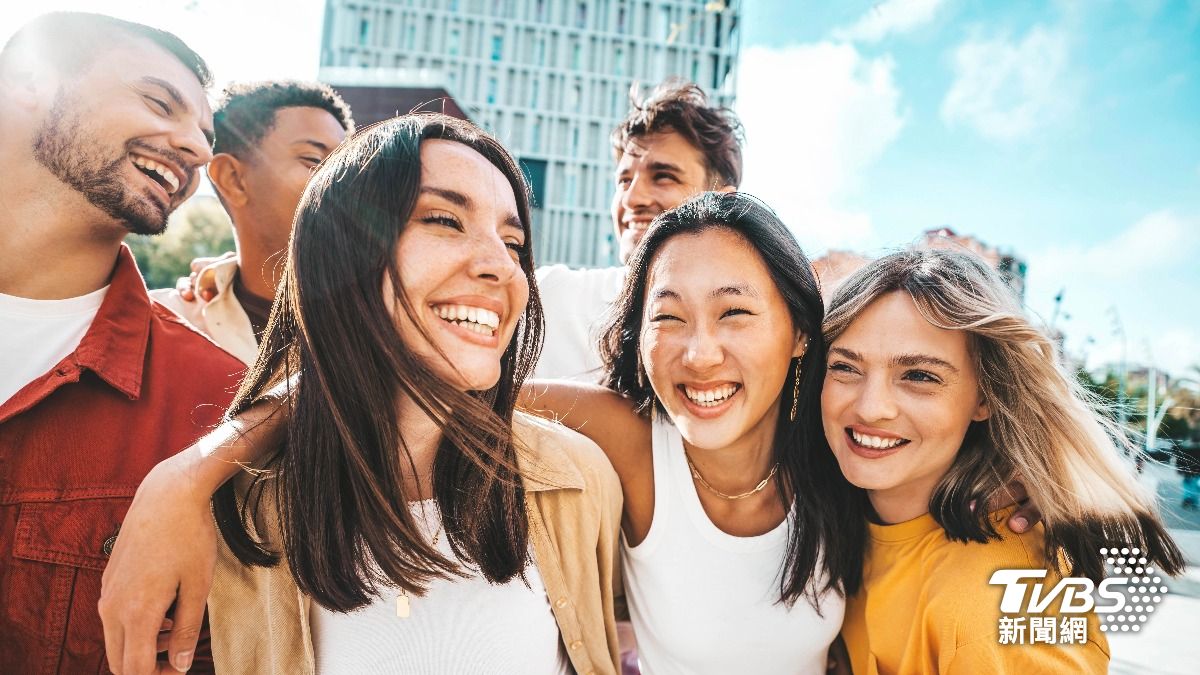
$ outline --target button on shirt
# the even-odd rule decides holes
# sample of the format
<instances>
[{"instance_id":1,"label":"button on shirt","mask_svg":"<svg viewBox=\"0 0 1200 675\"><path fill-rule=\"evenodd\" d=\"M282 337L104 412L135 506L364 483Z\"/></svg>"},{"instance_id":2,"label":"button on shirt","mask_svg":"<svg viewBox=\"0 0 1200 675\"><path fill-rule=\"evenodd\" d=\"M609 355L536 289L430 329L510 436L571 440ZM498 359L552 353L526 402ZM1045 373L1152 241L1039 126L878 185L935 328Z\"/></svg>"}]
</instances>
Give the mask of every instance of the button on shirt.
<instances>
[{"instance_id":1,"label":"button on shirt","mask_svg":"<svg viewBox=\"0 0 1200 675\"><path fill-rule=\"evenodd\" d=\"M0 674L108 673L101 624L97 609L102 573L138 483L157 462L187 447L218 422L238 383L243 364L150 299L128 248L121 246L107 294L92 323L75 350L0 405L0 599ZM191 673L212 670L204 639Z\"/></svg>"}]
</instances>

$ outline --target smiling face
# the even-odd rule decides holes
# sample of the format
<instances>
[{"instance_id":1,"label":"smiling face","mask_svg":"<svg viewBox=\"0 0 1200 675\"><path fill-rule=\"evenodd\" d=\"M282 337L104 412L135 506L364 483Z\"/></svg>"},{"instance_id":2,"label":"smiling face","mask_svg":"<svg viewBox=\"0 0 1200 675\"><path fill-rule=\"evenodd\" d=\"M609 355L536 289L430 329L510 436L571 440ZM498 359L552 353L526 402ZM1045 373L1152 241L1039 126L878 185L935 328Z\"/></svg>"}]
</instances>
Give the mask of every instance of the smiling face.
<instances>
[{"instance_id":1,"label":"smiling face","mask_svg":"<svg viewBox=\"0 0 1200 675\"><path fill-rule=\"evenodd\" d=\"M165 228L168 214L196 191L198 168L212 159L212 113L199 80L176 57L145 39L130 38L120 46L101 51L95 61L78 77L59 83L33 141L33 156L53 175L86 198L88 202L129 231L140 234L158 234Z\"/></svg>"},{"instance_id":2,"label":"smiling face","mask_svg":"<svg viewBox=\"0 0 1200 675\"><path fill-rule=\"evenodd\" d=\"M829 347L828 368L822 393L822 415L825 433L844 475L850 482L867 490L875 509L886 522L900 522L925 513L934 488L955 460L971 422L987 419L988 411L981 394L965 331L939 329L925 320L907 293L895 290L870 303Z\"/></svg>"},{"instance_id":3,"label":"smiling face","mask_svg":"<svg viewBox=\"0 0 1200 675\"><path fill-rule=\"evenodd\" d=\"M499 381L502 358L529 300L529 281L519 262L519 254L527 245L513 190L503 173L476 151L463 144L444 140L426 140L420 145L421 177L419 198L396 244L397 264L408 302L415 314L411 317L394 301L391 307L403 342L426 361L439 377L464 391L489 389ZM395 298L390 282L384 279L384 298Z\"/></svg>"},{"instance_id":4,"label":"smiling face","mask_svg":"<svg viewBox=\"0 0 1200 675\"><path fill-rule=\"evenodd\" d=\"M791 359L803 353L803 335L794 328L788 308L760 255L743 237L725 228L709 228L697 234L679 235L664 243L649 266L640 348L650 383L685 440L693 447L716 450L752 439L770 444L778 417L781 391L790 370Z\"/></svg>"},{"instance_id":5,"label":"smiling face","mask_svg":"<svg viewBox=\"0 0 1200 675\"><path fill-rule=\"evenodd\" d=\"M697 194L710 188L707 167L703 154L676 131L666 131L638 137L630 141L619 158L615 174L615 186L612 204L612 213L622 263L627 261L655 217L662 212L676 207Z\"/></svg>"},{"instance_id":6,"label":"smiling face","mask_svg":"<svg viewBox=\"0 0 1200 675\"><path fill-rule=\"evenodd\" d=\"M286 249L296 207L314 169L337 146L345 139L346 132L336 118L324 109L312 107L289 107L275 111L273 124L257 145L252 147L241 166L248 198L245 215L234 220L240 225L249 225L255 236L262 240L264 251L282 251Z\"/></svg>"}]
</instances>

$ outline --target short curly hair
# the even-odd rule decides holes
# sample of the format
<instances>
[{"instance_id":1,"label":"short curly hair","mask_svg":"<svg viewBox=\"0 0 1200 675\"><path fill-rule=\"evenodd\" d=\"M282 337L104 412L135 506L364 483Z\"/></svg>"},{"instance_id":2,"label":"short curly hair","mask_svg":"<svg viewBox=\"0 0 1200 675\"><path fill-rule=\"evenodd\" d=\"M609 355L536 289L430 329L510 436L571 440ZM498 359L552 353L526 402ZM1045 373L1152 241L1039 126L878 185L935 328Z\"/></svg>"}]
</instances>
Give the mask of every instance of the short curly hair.
<instances>
[{"instance_id":1,"label":"short curly hair","mask_svg":"<svg viewBox=\"0 0 1200 675\"><path fill-rule=\"evenodd\" d=\"M337 92L324 83L283 80L233 84L225 89L214 113L215 139L214 154L224 153L239 156L259 144L275 124L277 111L284 108L307 107L322 109L330 113L348 134L354 131L354 123L350 108Z\"/></svg>"},{"instance_id":2,"label":"short curly hair","mask_svg":"<svg viewBox=\"0 0 1200 675\"><path fill-rule=\"evenodd\" d=\"M720 185L739 186L742 176L742 156L741 147L744 137L743 127L735 113L728 108L710 105L706 94L698 85L681 79L671 78L661 83L642 99L639 95L636 83L630 93L631 110L611 134L611 141L616 157L620 158L631 140L666 131L674 131L682 136L704 156L709 180L720 180Z\"/></svg>"}]
</instances>

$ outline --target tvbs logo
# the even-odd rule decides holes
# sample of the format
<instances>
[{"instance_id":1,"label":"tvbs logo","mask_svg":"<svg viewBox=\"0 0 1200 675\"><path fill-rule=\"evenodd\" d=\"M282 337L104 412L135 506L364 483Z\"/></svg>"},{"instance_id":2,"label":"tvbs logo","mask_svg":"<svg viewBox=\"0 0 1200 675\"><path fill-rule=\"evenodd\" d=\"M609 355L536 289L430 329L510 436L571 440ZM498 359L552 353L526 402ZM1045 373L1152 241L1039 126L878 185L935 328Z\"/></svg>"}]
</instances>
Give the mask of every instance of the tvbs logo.
<instances>
[{"instance_id":1,"label":"tvbs logo","mask_svg":"<svg viewBox=\"0 0 1200 675\"><path fill-rule=\"evenodd\" d=\"M1119 630L1129 630L1125 625L1133 626L1144 623L1168 590L1137 548L1104 548L1099 551L1107 560L1110 575L1097 585L1090 579L1082 577L1065 577L1049 588L1042 581L1047 575L1046 569L1005 569L996 571L989 580L989 584L1005 586L1000 608L1002 614L1039 614L1049 611L1061 614L1081 614L1093 611L1099 615L1107 615L1101 625L1101 630Z\"/></svg>"}]
</instances>

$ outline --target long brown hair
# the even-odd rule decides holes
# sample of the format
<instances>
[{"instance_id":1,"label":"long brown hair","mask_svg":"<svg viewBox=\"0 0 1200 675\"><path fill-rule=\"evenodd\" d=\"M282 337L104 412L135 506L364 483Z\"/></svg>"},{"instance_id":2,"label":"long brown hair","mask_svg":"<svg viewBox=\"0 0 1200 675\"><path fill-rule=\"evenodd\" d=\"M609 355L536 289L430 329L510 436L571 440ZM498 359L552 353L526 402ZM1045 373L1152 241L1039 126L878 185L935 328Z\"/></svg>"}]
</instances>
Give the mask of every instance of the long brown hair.
<instances>
[{"instance_id":1,"label":"long brown hair","mask_svg":"<svg viewBox=\"0 0 1200 675\"><path fill-rule=\"evenodd\" d=\"M831 345L872 302L891 292L906 292L926 321L939 328L965 332L989 418L972 424L954 461L931 495L930 512L952 540L985 542L998 536L981 505L1016 477L1021 480L1043 516L1048 561L1056 562L1065 557L1071 575L1085 575L1098 582L1105 573L1100 547L1136 545L1162 570L1173 575L1183 570L1183 557L1158 517L1152 497L1139 486L1121 455L1133 451L1124 432L1099 410L1075 379L1062 369L1050 338L1024 315L1015 296L994 271L975 255L963 252L936 250L907 250L878 259L849 277L834 294L825 321L825 342Z\"/></svg>"},{"instance_id":2,"label":"long brown hair","mask_svg":"<svg viewBox=\"0 0 1200 675\"><path fill-rule=\"evenodd\" d=\"M780 600L789 606L805 595L817 609L819 594L827 589L853 595L861 581L862 555L866 540L865 513L861 495L844 477L825 445L820 416L820 392L824 374L826 352L821 330L824 309L818 284L810 263L792 233L765 204L744 193L708 192L658 216L630 259L628 276L600 342L606 370L605 385L629 398L644 417L654 409L664 416L668 413L645 378L639 355L647 281L655 256L670 239L720 228L737 234L758 252L789 311L793 326L804 333L810 342L802 358L793 359L782 395L789 395L798 368L800 383L796 418L790 418L790 401L785 397L777 418L772 453L779 466L777 491L786 511L796 510L789 522L789 538L779 577Z\"/></svg>"},{"instance_id":3,"label":"long brown hair","mask_svg":"<svg viewBox=\"0 0 1200 675\"><path fill-rule=\"evenodd\" d=\"M528 561L528 528L512 430L513 410L520 386L537 359L544 324L528 245L518 259L530 285L529 302L502 357L500 381L488 391L462 392L442 380L402 341L384 297L383 280L390 277L399 308L414 317L396 262L395 245L416 203L421 178L420 145L427 139L450 140L472 148L502 172L511 186L527 242L531 234L527 185L512 158L496 140L469 123L436 114L409 114L363 130L332 153L313 176L298 207L286 269L256 361L229 409L232 416L282 390L290 410L286 438L270 461L272 480L258 481L252 495L268 489L278 504L283 553L301 590L326 607L346 612L370 602L377 585L390 583L420 595L431 580L463 574L459 565L430 546L409 512L403 477L415 473L394 404L402 396L416 403L442 430L431 487L453 554L495 584L520 576ZM214 498L218 523L233 552L246 564L273 565L279 555L249 536L246 525L260 501L252 496L240 512L231 483Z\"/></svg>"}]
</instances>

